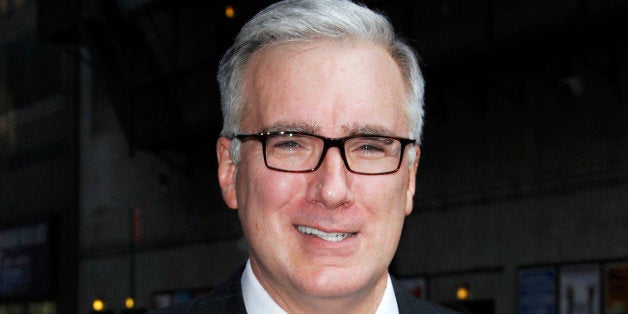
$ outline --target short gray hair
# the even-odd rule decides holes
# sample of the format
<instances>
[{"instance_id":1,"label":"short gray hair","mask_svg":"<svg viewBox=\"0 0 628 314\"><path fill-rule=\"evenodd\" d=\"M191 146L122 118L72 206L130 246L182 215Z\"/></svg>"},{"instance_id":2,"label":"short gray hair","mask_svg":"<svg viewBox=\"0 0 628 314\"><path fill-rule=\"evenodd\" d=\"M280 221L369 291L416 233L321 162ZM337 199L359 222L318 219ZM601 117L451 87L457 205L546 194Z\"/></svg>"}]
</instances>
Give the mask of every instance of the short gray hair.
<instances>
[{"instance_id":1,"label":"short gray hair","mask_svg":"<svg viewBox=\"0 0 628 314\"><path fill-rule=\"evenodd\" d=\"M286 43L301 43L324 40L333 41L350 41L371 43L386 50L396 62L402 74L407 93L404 109L407 114L407 122L411 130L411 136L419 142L421 138L424 112L423 108L424 82L414 50L394 33L393 27L386 17L367 8L347 0L286 0L271 5L257 14L243 26L234 43L219 63L218 81L220 87L223 122L222 136L231 137L240 131L240 125L246 110L243 79L246 66L253 54L265 48Z\"/></svg>"}]
</instances>

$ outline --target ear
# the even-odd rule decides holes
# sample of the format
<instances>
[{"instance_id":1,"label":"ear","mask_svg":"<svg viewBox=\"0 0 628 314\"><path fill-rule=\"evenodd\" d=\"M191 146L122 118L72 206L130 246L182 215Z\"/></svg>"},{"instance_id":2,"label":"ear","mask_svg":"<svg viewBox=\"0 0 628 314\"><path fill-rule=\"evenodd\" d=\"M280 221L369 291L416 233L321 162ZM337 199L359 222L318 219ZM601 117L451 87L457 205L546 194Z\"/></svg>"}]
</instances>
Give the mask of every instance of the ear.
<instances>
[{"instance_id":1,"label":"ear","mask_svg":"<svg viewBox=\"0 0 628 314\"><path fill-rule=\"evenodd\" d=\"M231 156L230 149L232 141L224 137L220 137L217 142L218 175L219 183L222 191L222 195L228 207L232 209L237 209L236 187L235 172L236 166Z\"/></svg>"},{"instance_id":2,"label":"ear","mask_svg":"<svg viewBox=\"0 0 628 314\"><path fill-rule=\"evenodd\" d=\"M412 212L413 206L413 198L415 193L416 183L416 177L418 169L420 156L420 148L417 144L414 147L414 152L416 155L412 166L408 168L409 173L407 190L406 207L405 212L406 216Z\"/></svg>"}]
</instances>

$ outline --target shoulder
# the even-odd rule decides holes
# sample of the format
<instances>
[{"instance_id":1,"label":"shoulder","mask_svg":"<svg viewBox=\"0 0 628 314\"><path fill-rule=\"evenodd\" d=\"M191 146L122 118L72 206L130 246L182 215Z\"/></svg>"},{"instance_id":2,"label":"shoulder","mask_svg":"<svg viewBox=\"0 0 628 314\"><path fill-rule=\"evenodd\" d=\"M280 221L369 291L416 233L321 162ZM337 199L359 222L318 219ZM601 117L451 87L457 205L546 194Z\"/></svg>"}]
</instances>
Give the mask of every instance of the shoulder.
<instances>
[{"instance_id":1,"label":"shoulder","mask_svg":"<svg viewBox=\"0 0 628 314\"><path fill-rule=\"evenodd\" d=\"M148 312L148 314L189 314L212 313L222 313L226 314L239 313L246 313L242 293L240 281L243 268L239 269L217 287L209 294L190 301L177 304L161 309Z\"/></svg>"},{"instance_id":2,"label":"shoulder","mask_svg":"<svg viewBox=\"0 0 628 314\"><path fill-rule=\"evenodd\" d=\"M413 296L408 292L393 281L393 284L398 305L400 314L409 314L413 313L430 314L451 314L460 313L455 311L436 304L425 300L418 299Z\"/></svg>"}]
</instances>

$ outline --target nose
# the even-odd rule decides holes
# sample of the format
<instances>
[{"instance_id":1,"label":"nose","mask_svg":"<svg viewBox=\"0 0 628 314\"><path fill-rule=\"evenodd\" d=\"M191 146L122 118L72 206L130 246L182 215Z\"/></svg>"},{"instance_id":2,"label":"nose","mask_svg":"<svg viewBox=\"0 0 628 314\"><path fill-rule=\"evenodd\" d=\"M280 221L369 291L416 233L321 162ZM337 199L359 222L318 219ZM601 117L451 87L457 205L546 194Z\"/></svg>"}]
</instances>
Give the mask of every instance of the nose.
<instances>
[{"instance_id":1,"label":"nose","mask_svg":"<svg viewBox=\"0 0 628 314\"><path fill-rule=\"evenodd\" d=\"M340 152L339 148L334 147L327 150L321 165L316 171L312 173L312 177L308 193L310 201L319 203L330 209L338 208L351 203L352 196L349 184L349 172L346 168Z\"/></svg>"}]
</instances>

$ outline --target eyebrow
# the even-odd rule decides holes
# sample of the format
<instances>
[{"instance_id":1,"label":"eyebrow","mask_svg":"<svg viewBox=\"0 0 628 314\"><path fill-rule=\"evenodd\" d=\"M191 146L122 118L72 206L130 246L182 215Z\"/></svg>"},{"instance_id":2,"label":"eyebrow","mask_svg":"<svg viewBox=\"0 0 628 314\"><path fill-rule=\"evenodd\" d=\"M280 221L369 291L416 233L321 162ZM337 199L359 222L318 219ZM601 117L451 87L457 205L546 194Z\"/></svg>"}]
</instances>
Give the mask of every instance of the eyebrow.
<instances>
[{"instance_id":1,"label":"eyebrow","mask_svg":"<svg viewBox=\"0 0 628 314\"><path fill-rule=\"evenodd\" d=\"M351 126L343 126L343 129L347 130L350 135L374 135L391 136L395 136L393 131L385 127L378 125L363 125L355 123Z\"/></svg>"},{"instance_id":2,"label":"eyebrow","mask_svg":"<svg viewBox=\"0 0 628 314\"><path fill-rule=\"evenodd\" d=\"M322 129L318 124L306 122L278 122L269 127L263 128L261 132L275 132L282 131L315 134ZM387 128L379 125L363 125L355 122L354 124L350 126L345 125L341 127L350 135L373 135L392 136L396 136L394 132Z\"/></svg>"},{"instance_id":3,"label":"eyebrow","mask_svg":"<svg viewBox=\"0 0 628 314\"><path fill-rule=\"evenodd\" d=\"M270 132L285 131L294 132L307 133L314 134L322 128L316 124L305 122L278 122L269 127L263 129L263 132Z\"/></svg>"}]
</instances>

